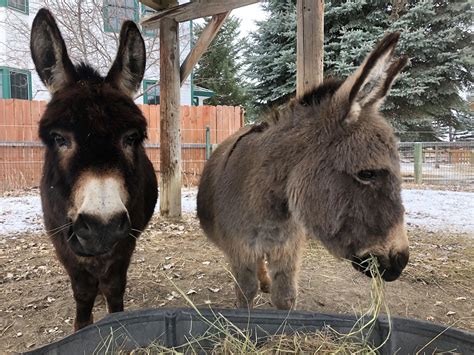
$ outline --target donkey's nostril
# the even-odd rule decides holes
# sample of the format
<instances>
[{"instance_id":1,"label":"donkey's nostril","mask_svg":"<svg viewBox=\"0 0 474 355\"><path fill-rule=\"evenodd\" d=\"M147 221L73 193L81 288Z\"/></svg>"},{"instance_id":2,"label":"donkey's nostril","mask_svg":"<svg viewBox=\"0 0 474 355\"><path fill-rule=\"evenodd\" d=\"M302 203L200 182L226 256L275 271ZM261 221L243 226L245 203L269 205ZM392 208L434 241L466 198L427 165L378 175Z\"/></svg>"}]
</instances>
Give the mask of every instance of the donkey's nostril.
<instances>
[{"instance_id":1,"label":"donkey's nostril","mask_svg":"<svg viewBox=\"0 0 474 355\"><path fill-rule=\"evenodd\" d=\"M84 214L79 214L73 226L73 230L76 235L85 240L89 239L92 237L94 225L95 221L88 215Z\"/></svg>"},{"instance_id":2,"label":"donkey's nostril","mask_svg":"<svg viewBox=\"0 0 474 355\"><path fill-rule=\"evenodd\" d=\"M393 281L397 279L401 274L403 270L406 266L408 262L409 256L408 250L407 252L401 252L390 256L388 261L389 263L388 265L384 265L383 270L382 276L385 281Z\"/></svg>"},{"instance_id":3,"label":"donkey's nostril","mask_svg":"<svg viewBox=\"0 0 474 355\"><path fill-rule=\"evenodd\" d=\"M130 222L128 215L124 212L114 218L111 222L111 228L114 232L115 236L119 238L128 236L131 227Z\"/></svg>"},{"instance_id":4,"label":"donkey's nostril","mask_svg":"<svg viewBox=\"0 0 474 355\"><path fill-rule=\"evenodd\" d=\"M409 255L407 251L406 253L397 253L395 256L391 257L392 267L396 270L400 272L404 269L407 264L409 259Z\"/></svg>"},{"instance_id":5,"label":"donkey's nostril","mask_svg":"<svg viewBox=\"0 0 474 355\"><path fill-rule=\"evenodd\" d=\"M83 213L79 214L73 226L73 230L81 244L88 244L88 248L109 248L119 240L127 237L131 230L131 224L127 213L123 212L115 215L107 221L104 221L98 218L94 215Z\"/></svg>"}]
</instances>

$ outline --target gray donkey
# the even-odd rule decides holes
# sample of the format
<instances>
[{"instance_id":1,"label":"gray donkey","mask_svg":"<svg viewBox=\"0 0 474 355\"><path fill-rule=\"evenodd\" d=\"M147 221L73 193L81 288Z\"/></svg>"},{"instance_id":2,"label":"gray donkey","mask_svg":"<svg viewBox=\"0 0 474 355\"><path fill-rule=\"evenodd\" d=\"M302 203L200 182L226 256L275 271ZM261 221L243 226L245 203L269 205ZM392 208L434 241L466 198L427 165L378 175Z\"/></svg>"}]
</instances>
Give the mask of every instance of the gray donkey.
<instances>
[{"instance_id":1,"label":"gray donkey","mask_svg":"<svg viewBox=\"0 0 474 355\"><path fill-rule=\"evenodd\" d=\"M206 234L228 257L237 282L236 289L238 307L251 307L259 285L263 292L271 292L272 303L279 309L290 309L295 306L297 291L297 277L302 247L307 236L319 239L334 256L352 260L353 267L369 275L363 261L369 254L376 255L385 281L393 281L399 277L409 258L408 241L404 226L404 210L401 198L401 179L396 142L392 129L379 113L379 108L397 75L407 63L407 57L393 58L394 49L399 38L399 32L386 35L355 72L344 81L328 80L300 99L295 99L284 108L272 114L266 123L245 127L222 143L214 152L204 168L197 198L197 210L201 225ZM267 273L265 259L269 261L270 278Z\"/></svg>"}]
</instances>

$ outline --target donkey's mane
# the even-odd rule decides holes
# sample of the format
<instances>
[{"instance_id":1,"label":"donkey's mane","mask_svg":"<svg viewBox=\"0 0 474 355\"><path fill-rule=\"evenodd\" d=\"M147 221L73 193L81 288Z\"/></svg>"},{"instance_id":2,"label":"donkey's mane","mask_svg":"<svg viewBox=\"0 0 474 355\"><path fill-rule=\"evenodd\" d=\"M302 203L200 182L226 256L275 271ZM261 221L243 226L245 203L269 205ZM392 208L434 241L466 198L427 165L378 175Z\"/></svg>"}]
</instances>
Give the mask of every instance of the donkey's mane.
<instances>
[{"instance_id":1,"label":"donkey's mane","mask_svg":"<svg viewBox=\"0 0 474 355\"><path fill-rule=\"evenodd\" d=\"M326 98L333 95L341 85L344 81L331 78L326 80L312 91L304 95L299 101L302 105L314 106L318 105Z\"/></svg>"},{"instance_id":2,"label":"donkey's mane","mask_svg":"<svg viewBox=\"0 0 474 355\"><path fill-rule=\"evenodd\" d=\"M293 119L293 112L292 108L297 104L304 106L317 106L325 99L333 95L344 81L331 78L327 79L320 85L304 95L301 99L297 100L296 98L289 98L285 103L278 107L271 108L262 120L265 124L265 128L289 120Z\"/></svg>"},{"instance_id":3,"label":"donkey's mane","mask_svg":"<svg viewBox=\"0 0 474 355\"><path fill-rule=\"evenodd\" d=\"M341 85L343 81L330 78L326 80L320 85L313 90L304 95L302 98L297 101L296 98L288 99L286 103L276 108L270 108L268 112L264 114L262 120L248 127L236 140L231 147L227 156L227 160L235 149L238 144L244 137L257 133L257 134L268 130L271 126L275 126L294 119L293 107L297 104L304 106L318 106L323 101L334 94Z\"/></svg>"},{"instance_id":4,"label":"donkey's mane","mask_svg":"<svg viewBox=\"0 0 474 355\"><path fill-rule=\"evenodd\" d=\"M103 81L104 79L99 73L99 72L88 64L83 62L78 63L80 64L75 65L76 76L76 80L78 81L99 82Z\"/></svg>"}]
</instances>

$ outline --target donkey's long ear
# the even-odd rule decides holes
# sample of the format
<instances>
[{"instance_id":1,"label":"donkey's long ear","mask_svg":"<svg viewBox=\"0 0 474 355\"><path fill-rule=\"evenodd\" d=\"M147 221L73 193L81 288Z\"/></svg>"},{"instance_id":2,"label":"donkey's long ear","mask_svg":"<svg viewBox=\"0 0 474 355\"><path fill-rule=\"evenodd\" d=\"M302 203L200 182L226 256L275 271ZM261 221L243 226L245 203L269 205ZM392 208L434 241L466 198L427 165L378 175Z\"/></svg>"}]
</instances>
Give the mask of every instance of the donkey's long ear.
<instances>
[{"instance_id":1,"label":"donkey's long ear","mask_svg":"<svg viewBox=\"0 0 474 355\"><path fill-rule=\"evenodd\" d=\"M75 69L68 55L65 44L58 27L51 13L46 9L42 7L38 12L33 22L30 41L30 48L33 60L38 74L44 84L52 94L65 86L74 80L75 74Z\"/></svg>"},{"instance_id":2,"label":"donkey's long ear","mask_svg":"<svg viewBox=\"0 0 474 355\"><path fill-rule=\"evenodd\" d=\"M146 62L145 45L139 30L133 21L125 21L122 26L120 34L120 42L118 52L115 60L105 80L112 84L130 96L134 95L138 89L143 78Z\"/></svg>"},{"instance_id":3,"label":"donkey's long ear","mask_svg":"<svg viewBox=\"0 0 474 355\"><path fill-rule=\"evenodd\" d=\"M392 84L401 70L402 70L408 61L407 57L403 56L398 59L393 59L393 54L400 35L398 32L388 34L378 43L376 47L368 56L354 74L347 78L338 90L335 95L338 104L342 104L349 109L345 112L343 120L347 123L353 122L358 120L361 109L370 106L379 107L390 89Z\"/></svg>"}]
</instances>

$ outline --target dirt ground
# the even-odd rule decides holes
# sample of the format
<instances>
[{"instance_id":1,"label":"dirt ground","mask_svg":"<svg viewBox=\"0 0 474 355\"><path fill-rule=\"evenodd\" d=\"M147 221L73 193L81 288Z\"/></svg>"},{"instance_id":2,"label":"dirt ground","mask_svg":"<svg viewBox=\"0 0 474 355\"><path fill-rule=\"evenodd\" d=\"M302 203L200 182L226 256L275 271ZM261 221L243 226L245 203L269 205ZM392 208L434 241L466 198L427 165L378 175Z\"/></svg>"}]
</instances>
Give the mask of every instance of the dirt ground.
<instances>
[{"instance_id":1,"label":"dirt ground","mask_svg":"<svg viewBox=\"0 0 474 355\"><path fill-rule=\"evenodd\" d=\"M182 221L171 223L155 217L147 230L140 239L129 270L128 283L125 298L126 310L154 307L176 307L187 306L186 301L180 296L175 287L185 291L197 306L234 307L233 282L225 258L203 235L194 216L186 215ZM68 278L57 260L47 237L38 233L0 239L0 353L29 350L71 334L74 314L74 303ZM411 244L411 260L400 280L386 284L386 297L392 315L421 319L474 331L473 287L474 283L474 241L473 236L432 233L412 228L409 232ZM317 242L310 242L306 248L300 273L298 309L320 312L350 313L363 311L368 306L370 295L370 280L357 272L346 262L334 259ZM98 297L94 311L95 320L100 320L105 314L105 304L102 297ZM267 308L272 307L267 294L260 294L257 299L257 307Z\"/></svg>"}]
</instances>

